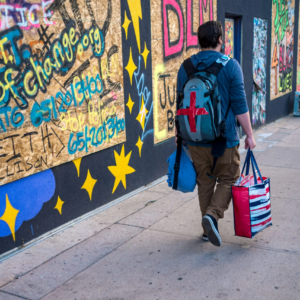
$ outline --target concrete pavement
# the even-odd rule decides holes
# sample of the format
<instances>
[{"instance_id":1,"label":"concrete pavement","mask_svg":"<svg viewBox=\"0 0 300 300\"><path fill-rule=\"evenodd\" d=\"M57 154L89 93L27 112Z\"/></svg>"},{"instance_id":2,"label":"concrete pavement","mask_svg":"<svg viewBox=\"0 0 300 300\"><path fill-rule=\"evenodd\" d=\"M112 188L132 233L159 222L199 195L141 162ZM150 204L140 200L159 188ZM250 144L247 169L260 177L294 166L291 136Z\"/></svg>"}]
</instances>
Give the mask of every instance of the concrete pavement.
<instances>
[{"instance_id":1,"label":"concrete pavement","mask_svg":"<svg viewBox=\"0 0 300 300\"><path fill-rule=\"evenodd\" d=\"M274 226L263 231L251 240L234 236L232 205L219 225L223 246L219 248L201 240L201 219L196 192L186 194L172 191L165 181L146 190L63 231L5 260L0 263L0 300L32 299L63 300L74 299L78 300L163 299L300 299L300 220L299 216L300 174L300 119L289 116L255 132L257 144L255 155L263 175L271 178L271 198L273 222ZM242 163L246 152L241 150Z\"/></svg>"}]
</instances>

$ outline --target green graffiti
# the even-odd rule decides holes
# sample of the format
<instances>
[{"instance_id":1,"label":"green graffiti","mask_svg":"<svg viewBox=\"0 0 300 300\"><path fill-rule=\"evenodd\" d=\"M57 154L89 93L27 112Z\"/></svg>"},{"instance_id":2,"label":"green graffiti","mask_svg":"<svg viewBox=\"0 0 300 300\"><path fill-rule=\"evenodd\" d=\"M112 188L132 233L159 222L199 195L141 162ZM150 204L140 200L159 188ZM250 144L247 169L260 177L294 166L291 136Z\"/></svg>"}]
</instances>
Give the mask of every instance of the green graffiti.
<instances>
[{"instance_id":1,"label":"green graffiti","mask_svg":"<svg viewBox=\"0 0 300 300\"><path fill-rule=\"evenodd\" d=\"M275 35L277 35L278 37L279 42L281 42L283 39L287 28L289 24L287 1L288 0L273 0L273 4L276 4L276 16L274 21L275 31ZM281 36L279 37L279 31L281 27Z\"/></svg>"},{"instance_id":2,"label":"green graffiti","mask_svg":"<svg viewBox=\"0 0 300 300\"><path fill-rule=\"evenodd\" d=\"M284 73L280 76L279 77L279 92L286 92L287 90L291 91L292 89L292 72L288 72L290 73Z\"/></svg>"}]
</instances>

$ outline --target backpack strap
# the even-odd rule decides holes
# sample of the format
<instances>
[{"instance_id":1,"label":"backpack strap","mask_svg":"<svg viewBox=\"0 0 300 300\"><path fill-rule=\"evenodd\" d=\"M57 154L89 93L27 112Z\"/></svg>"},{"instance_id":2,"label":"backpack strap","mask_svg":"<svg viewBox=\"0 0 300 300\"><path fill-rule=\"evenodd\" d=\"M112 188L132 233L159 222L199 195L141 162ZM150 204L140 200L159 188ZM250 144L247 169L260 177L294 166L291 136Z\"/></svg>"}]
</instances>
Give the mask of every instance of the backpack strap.
<instances>
[{"instance_id":1,"label":"backpack strap","mask_svg":"<svg viewBox=\"0 0 300 300\"><path fill-rule=\"evenodd\" d=\"M217 82L217 78L222 69L226 66L227 62L225 65L221 63L218 62L219 59L213 63L207 68L204 70L202 71L207 72L213 74L216 78L216 80L211 89L211 90L204 94L205 97L212 95L213 95L218 84Z\"/></svg>"},{"instance_id":2,"label":"backpack strap","mask_svg":"<svg viewBox=\"0 0 300 300\"><path fill-rule=\"evenodd\" d=\"M183 65L184 68L186 73L187 73L188 79L194 74L198 71L194 66L192 63L190 58L184 60ZM178 101L176 101L176 106L177 110L179 109L179 105L182 100L184 96L182 92L179 95Z\"/></svg>"},{"instance_id":3,"label":"backpack strap","mask_svg":"<svg viewBox=\"0 0 300 300\"><path fill-rule=\"evenodd\" d=\"M182 148L182 139L179 135L177 138L177 146L176 157L174 167L174 174L173 189L176 190L177 190L178 186L178 178L180 166L180 160Z\"/></svg>"},{"instance_id":4,"label":"backpack strap","mask_svg":"<svg viewBox=\"0 0 300 300\"><path fill-rule=\"evenodd\" d=\"M220 180L216 178L213 174L214 170L215 169L218 158L219 157L213 157L213 164L211 172L211 173L210 175L207 171L206 175L210 178L213 179L217 182L220 183Z\"/></svg>"},{"instance_id":5,"label":"backpack strap","mask_svg":"<svg viewBox=\"0 0 300 300\"><path fill-rule=\"evenodd\" d=\"M198 71L194 66L192 63L191 58L186 59L183 63L183 65L188 77L189 78Z\"/></svg>"},{"instance_id":6,"label":"backpack strap","mask_svg":"<svg viewBox=\"0 0 300 300\"><path fill-rule=\"evenodd\" d=\"M217 62L218 60L214 62L209 66L209 67L204 70L205 71L210 73L214 75L216 76L214 77L218 77L218 76L220 72L226 65L225 63L225 65L221 63Z\"/></svg>"},{"instance_id":7,"label":"backpack strap","mask_svg":"<svg viewBox=\"0 0 300 300\"><path fill-rule=\"evenodd\" d=\"M221 136L219 139L214 142L213 141L212 149L213 161L213 165L211 170L211 174L210 175L207 171L206 175L210 178L213 179L219 183L220 183L220 179L219 181L213 174L215 168L219 157L223 156L224 152L226 148L226 140L225 138ZM228 116L231 105L229 101L229 104L225 115L223 121L225 126L225 122Z\"/></svg>"},{"instance_id":8,"label":"backpack strap","mask_svg":"<svg viewBox=\"0 0 300 300\"><path fill-rule=\"evenodd\" d=\"M213 162L211 173L210 175L207 171L207 174L206 174L209 178L213 179L219 183L220 183L220 179L219 181L213 174L214 171L219 157L223 156L226 148L226 139L222 136L217 139L217 140L213 142L212 148ZM217 77L221 70L226 66L230 59L231 58L225 59L221 58L216 61L208 68L204 71L211 73ZM224 126L230 110L231 104L229 100L229 104L222 122L223 122ZM217 79L211 90L204 95L209 95L212 97L215 90L217 86Z\"/></svg>"}]
</instances>

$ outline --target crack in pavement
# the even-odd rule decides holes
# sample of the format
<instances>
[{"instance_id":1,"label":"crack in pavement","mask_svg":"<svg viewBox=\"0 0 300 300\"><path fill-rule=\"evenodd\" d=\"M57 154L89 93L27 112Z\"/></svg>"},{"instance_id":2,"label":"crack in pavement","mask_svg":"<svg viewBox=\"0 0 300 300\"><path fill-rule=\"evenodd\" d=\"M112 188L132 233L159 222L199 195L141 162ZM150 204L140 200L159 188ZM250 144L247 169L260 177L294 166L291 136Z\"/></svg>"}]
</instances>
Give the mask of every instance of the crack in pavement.
<instances>
[{"instance_id":1,"label":"crack in pavement","mask_svg":"<svg viewBox=\"0 0 300 300\"><path fill-rule=\"evenodd\" d=\"M16 297L21 299L32 300L30 298L26 298L22 296L8 292L1 290L0 289L0 294L3 293Z\"/></svg>"}]
</instances>

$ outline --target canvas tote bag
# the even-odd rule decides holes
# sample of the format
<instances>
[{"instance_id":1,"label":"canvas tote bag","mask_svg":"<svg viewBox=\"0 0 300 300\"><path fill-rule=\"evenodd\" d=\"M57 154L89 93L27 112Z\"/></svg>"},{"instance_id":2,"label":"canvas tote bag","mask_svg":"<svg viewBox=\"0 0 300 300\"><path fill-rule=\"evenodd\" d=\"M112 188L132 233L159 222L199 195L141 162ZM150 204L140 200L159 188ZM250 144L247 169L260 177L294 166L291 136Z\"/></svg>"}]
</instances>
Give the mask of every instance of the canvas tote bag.
<instances>
[{"instance_id":1,"label":"canvas tote bag","mask_svg":"<svg viewBox=\"0 0 300 300\"><path fill-rule=\"evenodd\" d=\"M270 194L270 178L262 177L252 151L249 148L245 161L241 176L234 186L232 186L232 193L234 212L234 217L235 235L243 237L252 238L259 232L272 225ZM252 166L253 174L249 175L250 165ZM244 175L245 168L247 173Z\"/></svg>"}]
</instances>

